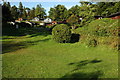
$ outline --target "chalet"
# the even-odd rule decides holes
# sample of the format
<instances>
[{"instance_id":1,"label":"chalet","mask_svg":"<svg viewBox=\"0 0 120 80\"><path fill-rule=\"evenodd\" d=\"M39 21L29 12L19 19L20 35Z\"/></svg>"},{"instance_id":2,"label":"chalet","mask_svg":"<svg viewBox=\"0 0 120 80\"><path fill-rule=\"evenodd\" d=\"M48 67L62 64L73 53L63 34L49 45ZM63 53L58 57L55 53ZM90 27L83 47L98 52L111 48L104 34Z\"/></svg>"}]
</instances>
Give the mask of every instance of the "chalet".
<instances>
[{"instance_id":1,"label":"chalet","mask_svg":"<svg viewBox=\"0 0 120 80\"><path fill-rule=\"evenodd\" d=\"M104 17L107 18L116 19L120 19L120 12L116 12L118 13L115 13L111 15Z\"/></svg>"},{"instance_id":2,"label":"chalet","mask_svg":"<svg viewBox=\"0 0 120 80\"><path fill-rule=\"evenodd\" d=\"M36 17L31 20L33 21L39 21L39 19L40 18Z\"/></svg>"},{"instance_id":3,"label":"chalet","mask_svg":"<svg viewBox=\"0 0 120 80\"><path fill-rule=\"evenodd\" d=\"M43 21L45 25L52 25L52 19L48 18L45 18L47 19L43 19L45 20Z\"/></svg>"},{"instance_id":4,"label":"chalet","mask_svg":"<svg viewBox=\"0 0 120 80\"><path fill-rule=\"evenodd\" d=\"M44 23L52 23L52 19L48 18L46 18L45 20L44 18Z\"/></svg>"}]
</instances>

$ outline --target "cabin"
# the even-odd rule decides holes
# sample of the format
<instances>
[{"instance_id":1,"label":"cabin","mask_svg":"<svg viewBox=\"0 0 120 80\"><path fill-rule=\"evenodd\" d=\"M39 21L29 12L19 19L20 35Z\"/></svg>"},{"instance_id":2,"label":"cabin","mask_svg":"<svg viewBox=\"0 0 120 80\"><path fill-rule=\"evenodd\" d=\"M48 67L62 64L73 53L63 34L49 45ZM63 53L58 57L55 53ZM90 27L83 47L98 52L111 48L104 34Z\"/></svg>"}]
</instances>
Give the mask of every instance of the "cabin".
<instances>
[{"instance_id":1,"label":"cabin","mask_svg":"<svg viewBox=\"0 0 120 80\"><path fill-rule=\"evenodd\" d=\"M33 21L39 21L39 19L40 18L36 17L31 20Z\"/></svg>"},{"instance_id":2,"label":"cabin","mask_svg":"<svg viewBox=\"0 0 120 80\"><path fill-rule=\"evenodd\" d=\"M52 23L52 19L48 18L46 18L45 20L44 18L44 23Z\"/></svg>"},{"instance_id":3,"label":"cabin","mask_svg":"<svg viewBox=\"0 0 120 80\"><path fill-rule=\"evenodd\" d=\"M43 22L46 24L44 25L52 25L52 19L48 18L46 18L46 20L45 18Z\"/></svg>"},{"instance_id":4,"label":"cabin","mask_svg":"<svg viewBox=\"0 0 120 80\"><path fill-rule=\"evenodd\" d=\"M104 17L107 18L116 19L120 19L120 12L116 12L118 13L115 13L111 15Z\"/></svg>"}]
</instances>

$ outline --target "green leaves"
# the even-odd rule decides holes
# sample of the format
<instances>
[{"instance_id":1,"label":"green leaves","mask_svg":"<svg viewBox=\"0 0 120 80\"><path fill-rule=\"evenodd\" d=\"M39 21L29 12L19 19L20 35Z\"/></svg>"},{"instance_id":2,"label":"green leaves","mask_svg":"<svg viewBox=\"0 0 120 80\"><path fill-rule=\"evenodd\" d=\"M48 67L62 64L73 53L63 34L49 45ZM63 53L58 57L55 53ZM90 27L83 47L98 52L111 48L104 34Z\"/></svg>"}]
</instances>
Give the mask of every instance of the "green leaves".
<instances>
[{"instance_id":1,"label":"green leaves","mask_svg":"<svg viewBox=\"0 0 120 80\"><path fill-rule=\"evenodd\" d=\"M68 16L67 8L63 5L58 5L53 8L50 8L49 15L50 18L54 20L61 21L65 20Z\"/></svg>"},{"instance_id":2,"label":"green leaves","mask_svg":"<svg viewBox=\"0 0 120 80\"><path fill-rule=\"evenodd\" d=\"M70 29L67 25L63 24L61 24L56 26L55 26L52 31L52 35L54 40L59 43L65 43L70 42L71 38L71 33Z\"/></svg>"},{"instance_id":3,"label":"green leaves","mask_svg":"<svg viewBox=\"0 0 120 80\"><path fill-rule=\"evenodd\" d=\"M35 12L35 16L42 18L44 18L45 14L46 16L45 10L42 6L41 4L40 4L36 6Z\"/></svg>"}]
</instances>

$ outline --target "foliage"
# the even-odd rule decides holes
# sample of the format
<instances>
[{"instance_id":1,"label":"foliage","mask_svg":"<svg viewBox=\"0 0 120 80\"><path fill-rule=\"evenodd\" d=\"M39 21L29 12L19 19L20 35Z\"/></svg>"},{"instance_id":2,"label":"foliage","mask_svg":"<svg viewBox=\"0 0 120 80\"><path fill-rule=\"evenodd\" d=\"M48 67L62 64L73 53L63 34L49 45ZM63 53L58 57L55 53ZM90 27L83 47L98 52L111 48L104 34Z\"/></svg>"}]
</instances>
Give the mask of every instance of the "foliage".
<instances>
[{"instance_id":1,"label":"foliage","mask_svg":"<svg viewBox=\"0 0 120 80\"><path fill-rule=\"evenodd\" d=\"M14 19L17 19L18 17L19 11L18 13L18 9L15 5L11 7L11 13Z\"/></svg>"},{"instance_id":2,"label":"foliage","mask_svg":"<svg viewBox=\"0 0 120 80\"><path fill-rule=\"evenodd\" d=\"M33 19L35 16L35 8L33 7L31 11L30 9L29 15L30 19Z\"/></svg>"},{"instance_id":3,"label":"foliage","mask_svg":"<svg viewBox=\"0 0 120 80\"><path fill-rule=\"evenodd\" d=\"M67 19L68 15L67 12L68 14L67 9L64 5L58 5L53 8L50 8L49 15L50 18L54 20L61 21L65 21L63 20Z\"/></svg>"},{"instance_id":4,"label":"foliage","mask_svg":"<svg viewBox=\"0 0 120 80\"><path fill-rule=\"evenodd\" d=\"M97 5L98 6L97 9L97 15L106 16L107 16L120 11L120 2L98 2Z\"/></svg>"},{"instance_id":5,"label":"foliage","mask_svg":"<svg viewBox=\"0 0 120 80\"><path fill-rule=\"evenodd\" d=\"M12 21L13 19L10 8L11 8L10 5L10 3L4 2L2 6L2 20L3 22Z\"/></svg>"},{"instance_id":6,"label":"foliage","mask_svg":"<svg viewBox=\"0 0 120 80\"><path fill-rule=\"evenodd\" d=\"M19 17L22 17L23 13L23 6L21 1L19 4Z\"/></svg>"},{"instance_id":7,"label":"foliage","mask_svg":"<svg viewBox=\"0 0 120 80\"><path fill-rule=\"evenodd\" d=\"M42 6L41 4L39 5L37 5L35 11L35 16L39 17L40 18L44 18L45 14L46 16L45 10Z\"/></svg>"},{"instance_id":8,"label":"foliage","mask_svg":"<svg viewBox=\"0 0 120 80\"><path fill-rule=\"evenodd\" d=\"M94 18L94 17L96 13L97 9L97 5L95 4L91 4L89 5L85 4L80 7L80 12L79 16L82 16L83 19L82 20L80 24L81 24L81 26L87 25L88 24L95 19Z\"/></svg>"},{"instance_id":9,"label":"foliage","mask_svg":"<svg viewBox=\"0 0 120 80\"><path fill-rule=\"evenodd\" d=\"M26 9L24 6L22 18L25 19L27 18L27 14Z\"/></svg>"},{"instance_id":10,"label":"foliage","mask_svg":"<svg viewBox=\"0 0 120 80\"><path fill-rule=\"evenodd\" d=\"M87 42L87 46L90 47L96 47L97 45L97 40L93 39L89 39Z\"/></svg>"},{"instance_id":11,"label":"foliage","mask_svg":"<svg viewBox=\"0 0 120 80\"><path fill-rule=\"evenodd\" d=\"M67 20L67 22L71 25L78 24L78 17L75 15L71 15Z\"/></svg>"},{"instance_id":12,"label":"foliage","mask_svg":"<svg viewBox=\"0 0 120 80\"><path fill-rule=\"evenodd\" d=\"M118 38L117 40L118 36L118 27L119 29L118 24L118 20L115 20L107 18L105 18L101 19L95 20L88 24L87 26L81 27L73 31L77 34L80 34L81 35L80 40L81 42L86 43L87 41L87 44L91 42L92 39L95 39L97 42L98 43L101 45L107 45L113 48L119 48L115 45L118 45Z\"/></svg>"},{"instance_id":13,"label":"foliage","mask_svg":"<svg viewBox=\"0 0 120 80\"><path fill-rule=\"evenodd\" d=\"M70 42L71 38L71 33L70 29L67 25L63 24L62 24L55 26L52 31L52 35L54 40L57 42L61 43L65 43Z\"/></svg>"},{"instance_id":14,"label":"foliage","mask_svg":"<svg viewBox=\"0 0 120 80\"><path fill-rule=\"evenodd\" d=\"M74 6L72 6L68 11L69 17L72 15L79 15L80 11L80 6L76 5Z\"/></svg>"},{"instance_id":15,"label":"foliage","mask_svg":"<svg viewBox=\"0 0 120 80\"><path fill-rule=\"evenodd\" d=\"M77 24L78 24L78 20L79 20L77 16L76 15L72 15L67 19L67 23L71 25L70 26L73 28L71 29L75 29Z\"/></svg>"}]
</instances>

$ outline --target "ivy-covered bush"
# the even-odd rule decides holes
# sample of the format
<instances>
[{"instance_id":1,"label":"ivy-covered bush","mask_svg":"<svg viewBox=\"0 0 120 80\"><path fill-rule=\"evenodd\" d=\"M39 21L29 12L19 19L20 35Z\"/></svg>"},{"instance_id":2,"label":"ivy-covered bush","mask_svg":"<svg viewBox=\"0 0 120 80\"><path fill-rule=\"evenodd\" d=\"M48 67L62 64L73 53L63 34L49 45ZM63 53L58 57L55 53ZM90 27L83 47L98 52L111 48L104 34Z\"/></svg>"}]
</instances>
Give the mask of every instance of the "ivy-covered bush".
<instances>
[{"instance_id":1,"label":"ivy-covered bush","mask_svg":"<svg viewBox=\"0 0 120 80\"><path fill-rule=\"evenodd\" d=\"M53 41L54 39L56 42L63 43L67 43L71 41L71 32L70 28L66 25L65 24L62 24L55 26L52 30Z\"/></svg>"}]
</instances>

